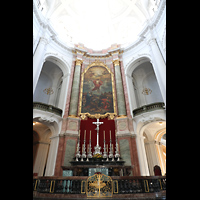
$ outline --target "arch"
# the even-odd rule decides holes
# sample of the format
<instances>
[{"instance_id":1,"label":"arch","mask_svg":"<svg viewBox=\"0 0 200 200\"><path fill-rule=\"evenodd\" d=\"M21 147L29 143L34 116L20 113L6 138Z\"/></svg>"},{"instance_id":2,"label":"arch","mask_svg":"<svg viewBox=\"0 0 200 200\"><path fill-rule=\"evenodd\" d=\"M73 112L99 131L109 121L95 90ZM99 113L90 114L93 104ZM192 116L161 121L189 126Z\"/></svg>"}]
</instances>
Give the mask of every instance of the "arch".
<instances>
[{"instance_id":1,"label":"arch","mask_svg":"<svg viewBox=\"0 0 200 200\"><path fill-rule=\"evenodd\" d=\"M40 74L36 87L34 94L34 101L36 101L52 105L57 107L63 110L63 111L65 110L68 87L69 82L70 68L68 62L67 62L61 57L56 54L48 53L46 53L44 57L44 61ZM45 87L43 88L44 84L46 84L46 90L52 91L52 94L46 95L42 93L46 91L43 91ZM50 73L46 68L43 67L48 67L46 66L50 65L52 69ZM55 66L56 73L54 73L54 68ZM44 80L45 76L48 77ZM47 80L47 82L44 81ZM57 73L60 72L62 73ZM49 78L48 80L46 79ZM62 83L61 85L59 84Z\"/></svg>"},{"instance_id":2,"label":"arch","mask_svg":"<svg viewBox=\"0 0 200 200\"><path fill-rule=\"evenodd\" d=\"M162 170L162 173L165 174L165 169L166 169L163 163L160 158L160 154L159 154L157 149L157 145L159 145L157 141L155 141L155 137L156 133L160 132L164 127L162 128L159 124L159 122L164 122L164 124L166 119L165 119L164 115L159 114L159 112L154 113L154 115L146 116L145 118L145 115L139 117L136 122L136 126L135 128L137 137L136 138L137 145L138 149L138 154L140 166L141 175L146 176L150 175L154 175L153 168L156 164L160 166ZM157 131L152 129L154 128L150 126L154 124L157 125ZM160 129L158 128L161 127Z\"/></svg>"},{"instance_id":3,"label":"arch","mask_svg":"<svg viewBox=\"0 0 200 200\"><path fill-rule=\"evenodd\" d=\"M166 128L164 128L155 133L154 138L156 142L156 148L158 156L158 160L159 159L162 172L163 176L166 172L166 143L163 143L161 140L166 133Z\"/></svg>"},{"instance_id":4,"label":"arch","mask_svg":"<svg viewBox=\"0 0 200 200\"><path fill-rule=\"evenodd\" d=\"M55 64L60 68L63 73L63 77L64 76L70 73L70 65L62 58L58 55L55 55L51 53L46 53L44 56L44 62L47 61L49 61Z\"/></svg>"},{"instance_id":5,"label":"arch","mask_svg":"<svg viewBox=\"0 0 200 200\"><path fill-rule=\"evenodd\" d=\"M48 156L49 148L51 141L50 142L50 137L52 134L52 133L49 128L49 127L44 124L40 122L37 122L37 120L33 120L36 122L33 129L37 131L33 131L33 135L38 134L37 141L34 141L33 139L33 157L34 161L33 166L33 174L40 176L43 176L45 172L47 161Z\"/></svg>"},{"instance_id":6,"label":"arch","mask_svg":"<svg viewBox=\"0 0 200 200\"><path fill-rule=\"evenodd\" d=\"M34 112L33 115L34 115L33 117L33 121L35 121L41 123L45 125L49 128L52 133L51 137L52 136L53 137L58 135L61 128L60 125L60 121L62 120L58 120L56 116L54 118L53 116L55 115L50 114L50 117L49 114L44 111L37 111L39 112Z\"/></svg>"},{"instance_id":7,"label":"arch","mask_svg":"<svg viewBox=\"0 0 200 200\"><path fill-rule=\"evenodd\" d=\"M136 57L135 57L128 63L126 68L125 70L125 74L129 74L129 75L131 74L132 76L133 71L141 64L145 62L151 62L152 60L150 55L146 54L144 57L144 55L140 55Z\"/></svg>"}]
</instances>

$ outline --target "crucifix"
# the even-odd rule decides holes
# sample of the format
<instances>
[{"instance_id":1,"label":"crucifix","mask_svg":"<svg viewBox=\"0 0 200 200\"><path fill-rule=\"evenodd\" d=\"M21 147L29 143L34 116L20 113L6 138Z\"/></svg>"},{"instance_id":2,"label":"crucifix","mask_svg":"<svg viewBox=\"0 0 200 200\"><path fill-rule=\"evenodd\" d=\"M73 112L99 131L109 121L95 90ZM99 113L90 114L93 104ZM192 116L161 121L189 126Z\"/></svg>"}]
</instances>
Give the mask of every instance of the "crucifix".
<instances>
[{"instance_id":1,"label":"crucifix","mask_svg":"<svg viewBox=\"0 0 200 200\"><path fill-rule=\"evenodd\" d=\"M101 148L99 145L99 125L103 124L103 122L99 122L99 119L97 119L97 122L91 122L97 126L98 127L94 130L97 130L97 143L95 147L94 148L95 150L94 155L98 153L101 154L103 153L100 152Z\"/></svg>"}]
</instances>

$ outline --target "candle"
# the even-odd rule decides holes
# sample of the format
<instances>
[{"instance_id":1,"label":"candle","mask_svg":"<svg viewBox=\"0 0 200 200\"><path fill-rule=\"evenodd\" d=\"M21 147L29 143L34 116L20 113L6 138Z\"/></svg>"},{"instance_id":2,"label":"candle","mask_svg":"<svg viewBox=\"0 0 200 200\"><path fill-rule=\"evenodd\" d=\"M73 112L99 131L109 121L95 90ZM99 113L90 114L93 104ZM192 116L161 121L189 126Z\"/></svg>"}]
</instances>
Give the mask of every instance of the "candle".
<instances>
[{"instance_id":1,"label":"candle","mask_svg":"<svg viewBox=\"0 0 200 200\"><path fill-rule=\"evenodd\" d=\"M85 141L86 135L86 131L85 129L84 139Z\"/></svg>"},{"instance_id":2,"label":"candle","mask_svg":"<svg viewBox=\"0 0 200 200\"><path fill-rule=\"evenodd\" d=\"M111 129L110 131L110 141L111 139Z\"/></svg>"},{"instance_id":3,"label":"candle","mask_svg":"<svg viewBox=\"0 0 200 200\"><path fill-rule=\"evenodd\" d=\"M112 152L113 150L113 143L112 145Z\"/></svg>"},{"instance_id":4,"label":"candle","mask_svg":"<svg viewBox=\"0 0 200 200\"><path fill-rule=\"evenodd\" d=\"M90 141L91 139L91 129L90 131Z\"/></svg>"},{"instance_id":5,"label":"candle","mask_svg":"<svg viewBox=\"0 0 200 200\"><path fill-rule=\"evenodd\" d=\"M108 152L108 143L107 145L107 154Z\"/></svg>"},{"instance_id":6,"label":"candle","mask_svg":"<svg viewBox=\"0 0 200 200\"><path fill-rule=\"evenodd\" d=\"M105 139L105 129L104 131L104 141Z\"/></svg>"},{"instance_id":7,"label":"candle","mask_svg":"<svg viewBox=\"0 0 200 200\"><path fill-rule=\"evenodd\" d=\"M80 129L79 132L78 138L80 139Z\"/></svg>"}]
</instances>

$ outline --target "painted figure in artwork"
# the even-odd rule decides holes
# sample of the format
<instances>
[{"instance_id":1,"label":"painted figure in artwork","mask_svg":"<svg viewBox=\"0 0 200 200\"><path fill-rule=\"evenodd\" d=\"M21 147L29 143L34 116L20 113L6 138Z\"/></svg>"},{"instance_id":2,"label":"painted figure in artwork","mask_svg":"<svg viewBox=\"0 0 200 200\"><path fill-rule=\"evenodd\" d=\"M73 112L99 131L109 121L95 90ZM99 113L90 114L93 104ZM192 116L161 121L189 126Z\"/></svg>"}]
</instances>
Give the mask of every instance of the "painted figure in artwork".
<instances>
[{"instance_id":1,"label":"painted figure in artwork","mask_svg":"<svg viewBox=\"0 0 200 200\"><path fill-rule=\"evenodd\" d=\"M100 90L100 86L104 83L100 80L98 79L94 80L93 81L93 82L95 86L92 90L92 91L97 90L99 91Z\"/></svg>"},{"instance_id":2,"label":"painted figure in artwork","mask_svg":"<svg viewBox=\"0 0 200 200\"><path fill-rule=\"evenodd\" d=\"M102 101L102 103L101 103L104 109L107 110L108 110L109 106L110 108L110 103L111 103L108 97L106 98L101 99Z\"/></svg>"}]
</instances>

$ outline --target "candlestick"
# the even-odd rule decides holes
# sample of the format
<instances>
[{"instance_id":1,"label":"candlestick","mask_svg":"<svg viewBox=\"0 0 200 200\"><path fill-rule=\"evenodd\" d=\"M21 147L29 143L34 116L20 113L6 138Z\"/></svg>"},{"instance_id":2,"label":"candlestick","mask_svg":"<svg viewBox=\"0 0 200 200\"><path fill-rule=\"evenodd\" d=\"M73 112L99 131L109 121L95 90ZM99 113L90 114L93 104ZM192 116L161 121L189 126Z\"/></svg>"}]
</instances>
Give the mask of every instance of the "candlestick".
<instances>
[{"instance_id":1,"label":"candlestick","mask_svg":"<svg viewBox=\"0 0 200 200\"><path fill-rule=\"evenodd\" d=\"M109 158L112 158L112 161L114 161L113 158L114 157L113 154L112 143L112 139L110 137L110 146L109 150L110 148L109 154ZM110 134L111 136L111 131Z\"/></svg>"},{"instance_id":2,"label":"candlestick","mask_svg":"<svg viewBox=\"0 0 200 200\"><path fill-rule=\"evenodd\" d=\"M76 160L77 162L79 157L80 158L81 157L79 149L80 147L80 140L78 139L77 147L76 156Z\"/></svg>"},{"instance_id":3,"label":"candlestick","mask_svg":"<svg viewBox=\"0 0 200 200\"><path fill-rule=\"evenodd\" d=\"M90 138L88 146L87 159L86 161L90 161L89 160L88 158L92 158L91 144L91 139ZM91 136L91 132L90 130L90 134Z\"/></svg>"},{"instance_id":4,"label":"candlestick","mask_svg":"<svg viewBox=\"0 0 200 200\"><path fill-rule=\"evenodd\" d=\"M118 145L117 138L116 136L116 145L115 149L116 149L114 157L117 158L117 161L120 161L120 157Z\"/></svg>"},{"instance_id":5,"label":"candlestick","mask_svg":"<svg viewBox=\"0 0 200 200\"><path fill-rule=\"evenodd\" d=\"M110 141L111 139L111 129L110 131Z\"/></svg>"},{"instance_id":6,"label":"candlestick","mask_svg":"<svg viewBox=\"0 0 200 200\"><path fill-rule=\"evenodd\" d=\"M91 139L91 129L90 131L90 141Z\"/></svg>"},{"instance_id":7,"label":"candlestick","mask_svg":"<svg viewBox=\"0 0 200 200\"><path fill-rule=\"evenodd\" d=\"M104 151L103 154L103 158L107 158L107 153L106 146L105 133L105 129L104 132L104 149L103 147Z\"/></svg>"},{"instance_id":8,"label":"candlestick","mask_svg":"<svg viewBox=\"0 0 200 200\"><path fill-rule=\"evenodd\" d=\"M105 139L105 129L104 131L104 141Z\"/></svg>"},{"instance_id":9,"label":"candlestick","mask_svg":"<svg viewBox=\"0 0 200 200\"><path fill-rule=\"evenodd\" d=\"M85 140L84 138L84 143L82 145L82 152L81 161L83 161L83 158L86 158L86 145Z\"/></svg>"}]
</instances>

